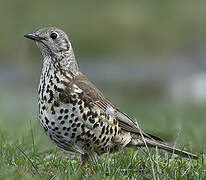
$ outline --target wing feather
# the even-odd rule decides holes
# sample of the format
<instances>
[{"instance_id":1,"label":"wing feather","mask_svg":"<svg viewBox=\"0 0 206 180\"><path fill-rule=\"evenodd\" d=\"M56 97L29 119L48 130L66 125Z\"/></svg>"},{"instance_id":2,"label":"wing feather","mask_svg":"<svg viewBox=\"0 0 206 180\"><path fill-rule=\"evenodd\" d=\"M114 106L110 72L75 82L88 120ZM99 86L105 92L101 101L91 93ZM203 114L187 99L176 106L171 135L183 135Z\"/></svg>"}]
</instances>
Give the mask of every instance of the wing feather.
<instances>
[{"instance_id":1,"label":"wing feather","mask_svg":"<svg viewBox=\"0 0 206 180\"><path fill-rule=\"evenodd\" d=\"M116 107L106 98L104 96L100 90L96 88L96 86L92 83L82 74L81 75L74 77L74 79L69 83L71 83L69 87L70 87L74 85L81 89L82 97L86 103L91 105L91 106L95 105L99 107L100 109L106 113L108 108L113 108L114 112L113 111L113 116L119 123L119 127L123 130L134 133L139 134L140 134L140 130L138 125L137 122L133 122L129 117L128 115L122 112ZM160 138L154 136L150 136L149 134L142 132L142 134L146 137L154 139L154 138L160 140Z\"/></svg>"}]
</instances>

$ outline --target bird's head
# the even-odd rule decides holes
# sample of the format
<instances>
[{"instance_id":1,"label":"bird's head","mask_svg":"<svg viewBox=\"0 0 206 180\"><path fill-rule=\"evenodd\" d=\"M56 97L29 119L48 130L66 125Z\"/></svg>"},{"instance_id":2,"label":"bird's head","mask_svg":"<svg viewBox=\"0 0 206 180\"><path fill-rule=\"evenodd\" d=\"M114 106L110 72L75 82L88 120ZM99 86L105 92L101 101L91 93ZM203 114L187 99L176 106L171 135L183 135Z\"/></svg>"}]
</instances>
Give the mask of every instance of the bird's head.
<instances>
[{"instance_id":1,"label":"bird's head","mask_svg":"<svg viewBox=\"0 0 206 180\"><path fill-rule=\"evenodd\" d=\"M68 55L73 55L73 52L71 44L65 32L55 27L48 27L37 30L35 33L28 33L23 36L25 37L35 41L43 56L45 57L45 56L57 58L61 58L65 56L65 54Z\"/></svg>"}]
</instances>

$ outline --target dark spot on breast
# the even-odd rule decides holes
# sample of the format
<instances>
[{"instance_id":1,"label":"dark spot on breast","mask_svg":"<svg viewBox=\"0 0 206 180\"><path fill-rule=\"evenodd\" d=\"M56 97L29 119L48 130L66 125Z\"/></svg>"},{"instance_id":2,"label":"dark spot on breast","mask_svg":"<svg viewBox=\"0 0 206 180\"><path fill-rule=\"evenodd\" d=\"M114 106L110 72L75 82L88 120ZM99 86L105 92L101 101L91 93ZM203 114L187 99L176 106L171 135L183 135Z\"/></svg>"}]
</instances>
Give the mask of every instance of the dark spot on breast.
<instances>
[{"instance_id":1,"label":"dark spot on breast","mask_svg":"<svg viewBox=\"0 0 206 180\"><path fill-rule=\"evenodd\" d=\"M69 120L70 125L73 121L74 120Z\"/></svg>"},{"instance_id":2,"label":"dark spot on breast","mask_svg":"<svg viewBox=\"0 0 206 180\"><path fill-rule=\"evenodd\" d=\"M81 134L83 137L85 134L84 130Z\"/></svg>"},{"instance_id":3,"label":"dark spot on breast","mask_svg":"<svg viewBox=\"0 0 206 180\"><path fill-rule=\"evenodd\" d=\"M64 119L68 119L68 115L66 115L65 114Z\"/></svg>"},{"instance_id":4,"label":"dark spot on breast","mask_svg":"<svg viewBox=\"0 0 206 180\"><path fill-rule=\"evenodd\" d=\"M86 122L87 118L86 113L83 114L83 118Z\"/></svg>"},{"instance_id":5,"label":"dark spot on breast","mask_svg":"<svg viewBox=\"0 0 206 180\"><path fill-rule=\"evenodd\" d=\"M43 125L44 131L48 131L48 129L45 125L44 127Z\"/></svg>"},{"instance_id":6,"label":"dark spot on breast","mask_svg":"<svg viewBox=\"0 0 206 180\"><path fill-rule=\"evenodd\" d=\"M62 116L58 116L58 120L61 120L62 118Z\"/></svg>"},{"instance_id":7,"label":"dark spot on breast","mask_svg":"<svg viewBox=\"0 0 206 180\"><path fill-rule=\"evenodd\" d=\"M102 140L102 142L104 142L106 138L106 136L104 136Z\"/></svg>"},{"instance_id":8,"label":"dark spot on breast","mask_svg":"<svg viewBox=\"0 0 206 180\"><path fill-rule=\"evenodd\" d=\"M79 107L79 110L82 110L83 108L81 104Z\"/></svg>"},{"instance_id":9,"label":"dark spot on breast","mask_svg":"<svg viewBox=\"0 0 206 180\"><path fill-rule=\"evenodd\" d=\"M54 97L53 92L54 91L50 90L50 97L48 101L48 103L51 103Z\"/></svg>"},{"instance_id":10,"label":"dark spot on breast","mask_svg":"<svg viewBox=\"0 0 206 180\"><path fill-rule=\"evenodd\" d=\"M42 105L42 110L45 110L46 109L45 104L43 107Z\"/></svg>"},{"instance_id":11,"label":"dark spot on breast","mask_svg":"<svg viewBox=\"0 0 206 180\"><path fill-rule=\"evenodd\" d=\"M91 136L90 131L87 131L86 134L89 138Z\"/></svg>"},{"instance_id":12,"label":"dark spot on breast","mask_svg":"<svg viewBox=\"0 0 206 180\"><path fill-rule=\"evenodd\" d=\"M73 132L76 132L77 130L77 128L73 128Z\"/></svg>"},{"instance_id":13,"label":"dark spot on breast","mask_svg":"<svg viewBox=\"0 0 206 180\"><path fill-rule=\"evenodd\" d=\"M92 116L93 116L93 118L99 117L97 116L99 115L95 112Z\"/></svg>"},{"instance_id":14,"label":"dark spot on breast","mask_svg":"<svg viewBox=\"0 0 206 180\"><path fill-rule=\"evenodd\" d=\"M67 132L63 135L68 136L68 133Z\"/></svg>"},{"instance_id":15,"label":"dark spot on breast","mask_svg":"<svg viewBox=\"0 0 206 180\"><path fill-rule=\"evenodd\" d=\"M62 121L59 123L63 125L65 122L66 121Z\"/></svg>"},{"instance_id":16,"label":"dark spot on breast","mask_svg":"<svg viewBox=\"0 0 206 180\"><path fill-rule=\"evenodd\" d=\"M72 112L71 117L74 117L74 114Z\"/></svg>"},{"instance_id":17,"label":"dark spot on breast","mask_svg":"<svg viewBox=\"0 0 206 180\"><path fill-rule=\"evenodd\" d=\"M109 134L109 125L107 125L106 132L105 134Z\"/></svg>"},{"instance_id":18,"label":"dark spot on breast","mask_svg":"<svg viewBox=\"0 0 206 180\"><path fill-rule=\"evenodd\" d=\"M101 133L102 134L104 134L105 130L105 126L103 126Z\"/></svg>"},{"instance_id":19,"label":"dark spot on breast","mask_svg":"<svg viewBox=\"0 0 206 180\"><path fill-rule=\"evenodd\" d=\"M81 126L82 131L85 131L85 125L83 123Z\"/></svg>"},{"instance_id":20,"label":"dark spot on breast","mask_svg":"<svg viewBox=\"0 0 206 180\"><path fill-rule=\"evenodd\" d=\"M73 122L72 127L75 127L76 125L76 123L74 123Z\"/></svg>"},{"instance_id":21,"label":"dark spot on breast","mask_svg":"<svg viewBox=\"0 0 206 180\"><path fill-rule=\"evenodd\" d=\"M78 103L78 105L81 105L82 103L81 99Z\"/></svg>"},{"instance_id":22,"label":"dark spot on breast","mask_svg":"<svg viewBox=\"0 0 206 180\"><path fill-rule=\"evenodd\" d=\"M87 114L87 116L91 116L92 115L91 111L88 111Z\"/></svg>"},{"instance_id":23,"label":"dark spot on breast","mask_svg":"<svg viewBox=\"0 0 206 180\"><path fill-rule=\"evenodd\" d=\"M108 137L106 141L107 144L110 139L110 137Z\"/></svg>"},{"instance_id":24,"label":"dark spot on breast","mask_svg":"<svg viewBox=\"0 0 206 180\"><path fill-rule=\"evenodd\" d=\"M72 95L72 98L75 99L78 97L76 95Z\"/></svg>"},{"instance_id":25,"label":"dark spot on breast","mask_svg":"<svg viewBox=\"0 0 206 180\"><path fill-rule=\"evenodd\" d=\"M68 113L68 109L65 109L65 113Z\"/></svg>"},{"instance_id":26,"label":"dark spot on breast","mask_svg":"<svg viewBox=\"0 0 206 180\"><path fill-rule=\"evenodd\" d=\"M95 119L94 119L91 117L89 117L90 124L91 122L92 124L95 123Z\"/></svg>"},{"instance_id":27,"label":"dark spot on breast","mask_svg":"<svg viewBox=\"0 0 206 180\"><path fill-rule=\"evenodd\" d=\"M47 117L45 117L45 121L48 126L49 121Z\"/></svg>"},{"instance_id":28,"label":"dark spot on breast","mask_svg":"<svg viewBox=\"0 0 206 180\"><path fill-rule=\"evenodd\" d=\"M66 127L61 128L64 130L66 130Z\"/></svg>"},{"instance_id":29,"label":"dark spot on breast","mask_svg":"<svg viewBox=\"0 0 206 180\"><path fill-rule=\"evenodd\" d=\"M103 121L101 121L100 124L101 128L103 125Z\"/></svg>"},{"instance_id":30,"label":"dark spot on breast","mask_svg":"<svg viewBox=\"0 0 206 180\"><path fill-rule=\"evenodd\" d=\"M52 120L51 125L55 125L55 122L53 121Z\"/></svg>"},{"instance_id":31,"label":"dark spot on breast","mask_svg":"<svg viewBox=\"0 0 206 180\"><path fill-rule=\"evenodd\" d=\"M64 109L60 109L60 110L61 115L64 111Z\"/></svg>"},{"instance_id":32,"label":"dark spot on breast","mask_svg":"<svg viewBox=\"0 0 206 180\"><path fill-rule=\"evenodd\" d=\"M68 126L67 131L70 131L71 128L69 127Z\"/></svg>"},{"instance_id":33,"label":"dark spot on breast","mask_svg":"<svg viewBox=\"0 0 206 180\"><path fill-rule=\"evenodd\" d=\"M84 112L83 108L80 112L82 114Z\"/></svg>"},{"instance_id":34,"label":"dark spot on breast","mask_svg":"<svg viewBox=\"0 0 206 180\"><path fill-rule=\"evenodd\" d=\"M54 85L54 90L57 91L57 87L58 86Z\"/></svg>"},{"instance_id":35,"label":"dark spot on breast","mask_svg":"<svg viewBox=\"0 0 206 180\"><path fill-rule=\"evenodd\" d=\"M56 82L59 83L59 79L56 75Z\"/></svg>"},{"instance_id":36,"label":"dark spot on breast","mask_svg":"<svg viewBox=\"0 0 206 180\"><path fill-rule=\"evenodd\" d=\"M71 102L73 105L74 107L77 103L77 100L71 100Z\"/></svg>"},{"instance_id":37,"label":"dark spot on breast","mask_svg":"<svg viewBox=\"0 0 206 180\"><path fill-rule=\"evenodd\" d=\"M117 120L115 119L113 119L113 124L116 125L117 125Z\"/></svg>"},{"instance_id":38,"label":"dark spot on breast","mask_svg":"<svg viewBox=\"0 0 206 180\"><path fill-rule=\"evenodd\" d=\"M106 142L102 145L105 146L106 146L107 142Z\"/></svg>"},{"instance_id":39,"label":"dark spot on breast","mask_svg":"<svg viewBox=\"0 0 206 180\"><path fill-rule=\"evenodd\" d=\"M77 122L78 121L78 117L76 117L74 121Z\"/></svg>"},{"instance_id":40,"label":"dark spot on breast","mask_svg":"<svg viewBox=\"0 0 206 180\"><path fill-rule=\"evenodd\" d=\"M93 141L94 141L98 138L95 137L93 137Z\"/></svg>"},{"instance_id":41,"label":"dark spot on breast","mask_svg":"<svg viewBox=\"0 0 206 180\"><path fill-rule=\"evenodd\" d=\"M117 134L117 127L116 125L114 130L115 132L114 136L118 135Z\"/></svg>"},{"instance_id":42,"label":"dark spot on breast","mask_svg":"<svg viewBox=\"0 0 206 180\"><path fill-rule=\"evenodd\" d=\"M77 123L77 127L80 127L81 125L81 123Z\"/></svg>"},{"instance_id":43,"label":"dark spot on breast","mask_svg":"<svg viewBox=\"0 0 206 180\"><path fill-rule=\"evenodd\" d=\"M57 86L57 91L61 93L62 91L63 93L63 89L58 87Z\"/></svg>"},{"instance_id":44,"label":"dark spot on breast","mask_svg":"<svg viewBox=\"0 0 206 180\"><path fill-rule=\"evenodd\" d=\"M45 95L44 98L45 102L47 99L47 97Z\"/></svg>"},{"instance_id":45,"label":"dark spot on breast","mask_svg":"<svg viewBox=\"0 0 206 180\"><path fill-rule=\"evenodd\" d=\"M99 145L99 140L98 138L95 142L95 144Z\"/></svg>"},{"instance_id":46,"label":"dark spot on breast","mask_svg":"<svg viewBox=\"0 0 206 180\"><path fill-rule=\"evenodd\" d=\"M103 138L102 137L101 133L99 136L99 139Z\"/></svg>"},{"instance_id":47,"label":"dark spot on breast","mask_svg":"<svg viewBox=\"0 0 206 180\"><path fill-rule=\"evenodd\" d=\"M110 134L114 133L113 132L112 126L110 129Z\"/></svg>"},{"instance_id":48,"label":"dark spot on breast","mask_svg":"<svg viewBox=\"0 0 206 180\"><path fill-rule=\"evenodd\" d=\"M97 128L98 126L99 128L99 124L97 123L96 123L93 125L93 129Z\"/></svg>"},{"instance_id":49,"label":"dark spot on breast","mask_svg":"<svg viewBox=\"0 0 206 180\"><path fill-rule=\"evenodd\" d=\"M110 139L110 138L109 136L106 140L106 141L103 145L103 146L107 146L106 145Z\"/></svg>"}]
</instances>

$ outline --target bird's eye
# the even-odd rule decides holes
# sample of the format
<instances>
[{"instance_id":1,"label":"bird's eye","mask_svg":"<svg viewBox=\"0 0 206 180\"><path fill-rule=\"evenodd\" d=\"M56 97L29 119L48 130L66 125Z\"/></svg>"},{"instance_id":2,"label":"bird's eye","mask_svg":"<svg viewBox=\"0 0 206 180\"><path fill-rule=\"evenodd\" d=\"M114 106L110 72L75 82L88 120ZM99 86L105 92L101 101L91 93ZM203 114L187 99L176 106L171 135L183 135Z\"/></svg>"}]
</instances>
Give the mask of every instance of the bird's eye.
<instances>
[{"instance_id":1,"label":"bird's eye","mask_svg":"<svg viewBox=\"0 0 206 180\"><path fill-rule=\"evenodd\" d=\"M55 32L53 32L52 34L51 32L50 39L51 37L54 41L58 36L59 35Z\"/></svg>"}]
</instances>

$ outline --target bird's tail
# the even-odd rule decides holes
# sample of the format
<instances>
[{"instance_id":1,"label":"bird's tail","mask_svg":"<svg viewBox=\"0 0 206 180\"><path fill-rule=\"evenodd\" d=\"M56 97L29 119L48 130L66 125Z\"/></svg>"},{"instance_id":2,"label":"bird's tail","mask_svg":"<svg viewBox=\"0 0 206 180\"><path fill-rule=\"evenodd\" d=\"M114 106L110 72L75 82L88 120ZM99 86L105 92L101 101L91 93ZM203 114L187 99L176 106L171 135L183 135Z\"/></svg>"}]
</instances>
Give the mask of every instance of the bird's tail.
<instances>
[{"instance_id":1,"label":"bird's tail","mask_svg":"<svg viewBox=\"0 0 206 180\"><path fill-rule=\"evenodd\" d=\"M198 156L189 152L178 149L174 147L172 147L166 144L161 140L159 140L159 138L154 139L153 137L145 137L142 133L142 136L141 141L139 138L133 137L130 142L127 146L128 147L134 147L132 148L139 147L153 147L161 149L169 152L173 154L176 154L183 157L195 159L198 159Z\"/></svg>"},{"instance_id":2,"label":"bird's tail","mask_svg":"<svg viewBox=\"0 0 206 180\"><path fill-rule=\"evenodd\" d=\"M174 147L172 147L162 142L159 142L155 140L146 138L145 139L144 143L143 141L144 145L145 146L146 146L145 143L146 143L148 147L156 147L162 149L171 153L176 154L183 157L195 159L198 159L198 156L189 152L178 149Z\"/></svg>"}]
</instances>

